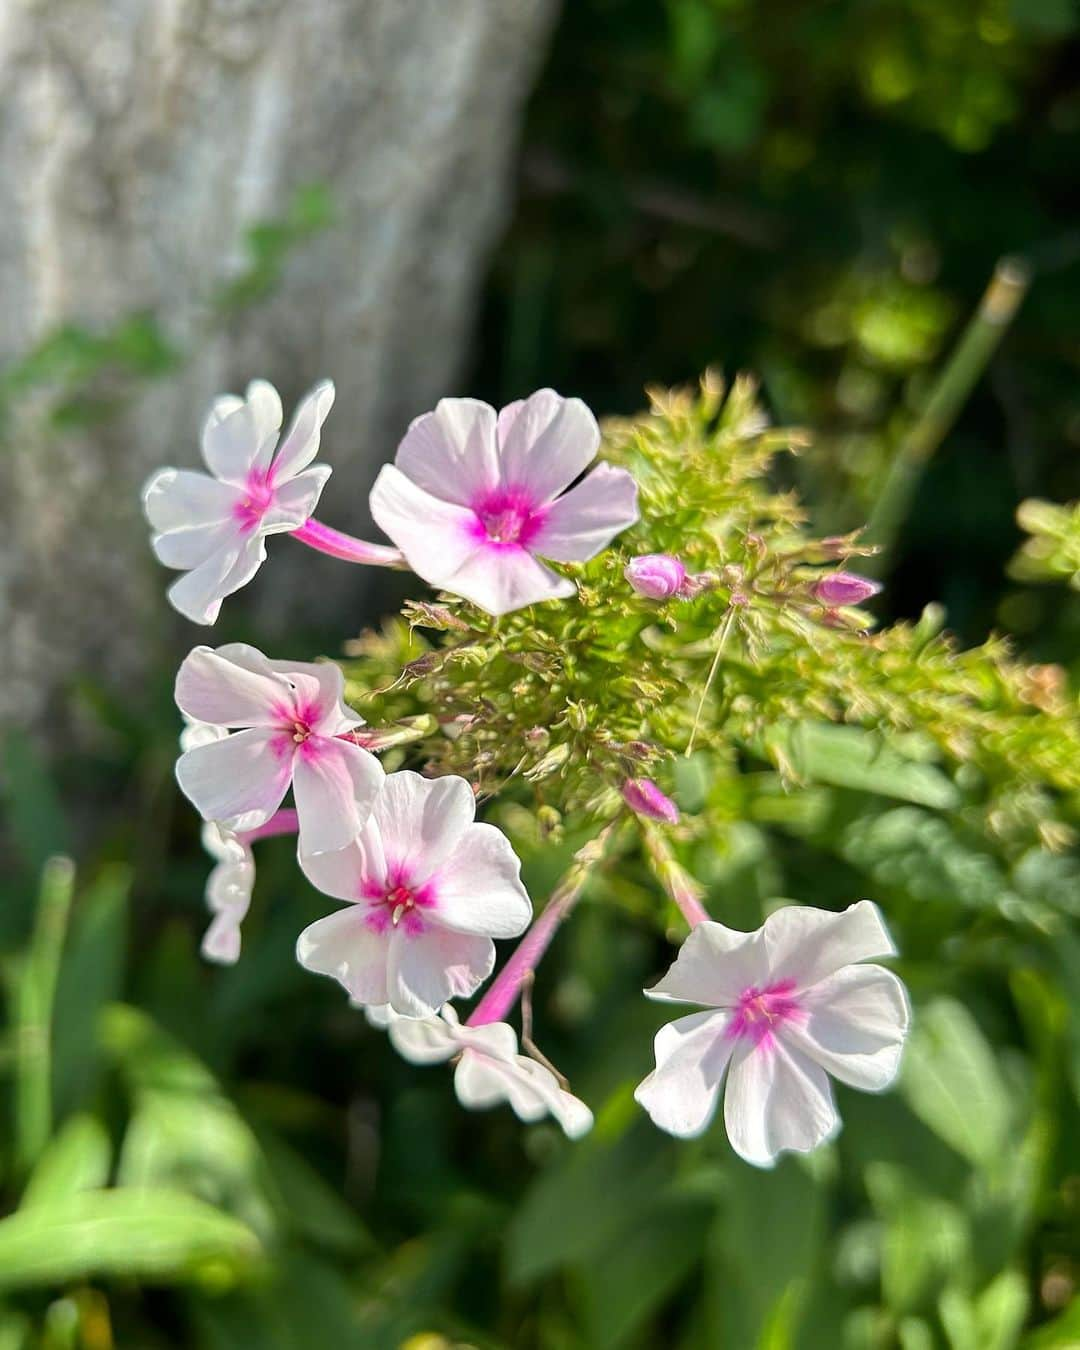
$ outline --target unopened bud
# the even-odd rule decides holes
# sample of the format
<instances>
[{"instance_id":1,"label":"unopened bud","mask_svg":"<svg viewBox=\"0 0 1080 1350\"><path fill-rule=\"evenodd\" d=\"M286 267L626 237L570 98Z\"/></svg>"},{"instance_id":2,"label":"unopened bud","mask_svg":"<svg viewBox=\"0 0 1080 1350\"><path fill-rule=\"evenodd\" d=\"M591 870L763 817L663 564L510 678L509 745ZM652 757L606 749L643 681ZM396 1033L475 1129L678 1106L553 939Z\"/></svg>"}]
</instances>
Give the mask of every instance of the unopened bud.
<instances>
[{"instance_id":1,"label":"unopened bud","mask_svg":"<svg viewBox=\"0 0 1080 1350\"><path fill-rule=\"evenodd\" d=\"M649 554L632 558L624 570L624 576L637 594L650 599L660 601L679 594L687 578L686 568L678 558L668 554Z\"/></svg>"},{"instance_id":2,"label":"unopened bud","mask_svg":"<svg viewBox=\"0 0 1080 1350\"><path fill-rule=\"evenodd\" d=\"M830 608L860 605L867 600L881 591L882 587L879 583L854 573L840 571L821 578L811 588L814 596L820 603Z\"/></svg>"},{"instance_id":3,"label":"unopened bud","mask_svg":"<svg viewBox=\"0 0 1080 1350\"><path fill-rule=\"evenodd\" d=\"M637 814L653 820L662 820L675 825L679 819L679 812L675 803L661 791L659 787L649 778L628 779L622 786L622 796L627 805Z\"/></svg>"}]
</instances>

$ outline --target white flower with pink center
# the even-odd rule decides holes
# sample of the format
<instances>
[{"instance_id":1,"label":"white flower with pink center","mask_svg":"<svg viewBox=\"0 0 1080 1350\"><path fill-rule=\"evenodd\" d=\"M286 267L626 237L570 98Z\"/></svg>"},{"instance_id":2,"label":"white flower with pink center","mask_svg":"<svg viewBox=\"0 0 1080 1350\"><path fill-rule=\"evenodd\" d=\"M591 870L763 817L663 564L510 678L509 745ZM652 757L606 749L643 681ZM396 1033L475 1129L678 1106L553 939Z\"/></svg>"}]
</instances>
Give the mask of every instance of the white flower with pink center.
<instances>
[{"instance_id":1,"label":"white flower with pink center","mask_svg":"<svg viewBox=\"0 0 1080 1350\"><path fill-rule=\"evenodd\" d=\"M839 913L792 905L774 912L760 929L747 934L707 920L694 927L666 976L646 994L657 1000L703 1005L715 1010L695 1013L662 1027L655 1039L656 1067L634 1094L657 1126L680 1137L701 1135L715 1114L724 1080L724 1115L728 1136L735 1151L754 1165L771 1166L782 1151L808 1152L835 1135L841 1127L828 1077L869 1092L883 1091L895 1078L910 1016L906 991L895 975L880 966L856 964L896 953L876 905L863 900Z\"/></svg>"},{"instance_id":2,"label":"white flower with pink center","mask_svg":"<svg viewBox=\"0 0 1080 1350\"><path fill-rule=\"evenodd\" d=\"M276 812L291 784L297 812L301 853L344 848L355 836L369 813L385 774L375 757L355 743L354 734L364 721L343 702L344 680L336 664L272 661L251 646L232 644L216 649L196 647L181 664L176 683L176 702L185 716L216 728L219 738L185 750L175 767L179 785L205 819L242 831L264 824Z\"/></svg>"},{"instance_id":3,"label":"white flower with pink center","mask_svg":"<svg viewBox=\"0 0 1080 1350\"><path fill-rule=\"evenodd\" d=\"M347 903L345 908L313 923L299 936L297 958L307 969L336 978L357 1005L389 1004L396 1012L413 1017L430 1017L450 997L468 997L491 972L495 955L493 939L520 935L531 918L531 904L520 879L520 863L504 835L493 826L475 822L475 799L467 781L454 776L429 780L405 770L387 777L366 822L345 850L300 858L301 867L318 890Z\"/></svg>"},{"instance_id":4,"label":"white flower with pink center","mask_svg":"<svg viewBox=\"0 0 1080 1350\"><path fill-rule=\"evenodd\" d=\"M296 530L310 518L332 469L327 465L308 467L319 450L321 427L334 401L334 386L328 381L320 382L300 404L288 432L278 445L283 413L278 392L266 381L253 381L244 400L228 394L215 401L202 432L201 449L209 474L170 467L157 471L143 489L143 509L154 531L151 544L160 562L185 573L167 592L172 605L193 622L210 625L216 621L223 598L248 583L266 558L266 536Z\"/></svg>"},{"instance_id":5,"label":"white flower with pink center","mask_svg":"<svg viewBox=\"0 0 1080 1350\"><path fill-rule=\"evenodd\" d=\"M584 403L544 389L495 413L491 406L473 399L447 399L412 423L398 449L394 465L383 467L371 492L371 515L404 554L411 569L431 584L472 601L496 616L540 601L574 595L575 585L538 561L577 562L592 558L638 518L636 484L627 470L603 463L571 487L594 460L601 436L595 419Z\"/></svg>"},{"instance_id":6,"label":"white flower with pink center","mask_svg":"<svg viewBox=\"0 0 1080 1350\"><path fill-rule=\"evenodd\" d=\"M531 1123L550 1115L571 1139L578 1139L591 1129L594 1115L585 1103L563 1088L553 1072L543 1064L518 1052L517 1035L508 1023L496 1022L475 1026L460 1023L453 1006L447 1003L437 1016L423 1018L403 1017L387 1006L365 1008L367 1019L373 1026L386 1030L395 1049L410 1063L424 1065L455 1061L454 1086L459 1103L468 1109L485 1109L507 1103L522 1122Z\"/></svg>"}]
</instances>

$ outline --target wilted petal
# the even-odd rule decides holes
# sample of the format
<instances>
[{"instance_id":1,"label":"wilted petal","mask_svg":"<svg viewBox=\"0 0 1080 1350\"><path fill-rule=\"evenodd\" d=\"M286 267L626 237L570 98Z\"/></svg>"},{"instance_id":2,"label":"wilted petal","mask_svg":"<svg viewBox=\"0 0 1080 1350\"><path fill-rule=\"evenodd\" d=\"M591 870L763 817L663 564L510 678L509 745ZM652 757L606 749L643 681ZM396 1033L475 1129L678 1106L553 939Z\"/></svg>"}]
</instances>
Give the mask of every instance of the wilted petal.
<instances>
[{"instance_id":1,"label":"wilted petal","mask_svg":"<svg viewBox=\"0 0 1080 1350\"><path fill-rule=\"evenodd\" d=\"M393 465L385 465L380 472L370 493L370 511L376 523L402 552L411 569L431 584L440 586L460 568L482 545L476 534L478 523L473 511L441 499L424 490Z\"/></svg>"},{"instance_id":2,"label":"wilted petal","mask_svg":"<svg viewBox=\"0 0 1080 1350\"><path fill-rule=\"evenodd\" d=\"M492 825L470 824L450 855L437 871L435 888L439 921L458 932L480 934L498 938L514 937L523 932L531 917L532 905L520 879L520 862L505 835Z\"/></svg>"},{"instance_id":3,"label":"wilted petal","mask_svg":"<svg viewBox=\"0 0 1080 1350\"><path fill-rule=\"evenodd\" d=\"M741 1040L732 1057L725 1094L725 1124L732 1147L747 1161L761 1167L771 1167L781 1151L809 1152L830 1138L841 1128L826 1072L795 1048L787 1046L777 1037L756 1044Z\"/></svg>"},{"instance_id":4,"label":"wilted petal","mask_svg":"<svg viewBox=\"0 0 1080 1350\"><path fill-rule=\"evenodd\" d=\"M423 490L442 500L464 506L497 488L500 482L496 435L496 417L493 407L474 398L441 399L435 410L416 418L410 425L396 453L395 464L403 473Z\"/></svg>"},{"instance_id":5,"label":"wilted petal","mask_svg":"<svg viewBox=\"0 0 1080 1350\"><path fill-rule=\"evenodd\" d=\"M231 655L238 649L243 650L246 663L248 650L256 657L262 657L254 648L244 649L241 644L233 644L218 651L204 645L194 648L180 665L175 686L175 697L178 707L188 718L225 727L274 726L280 721L280 709L291 693L285 680L272 672L258 673L253 664L242 664Z\"/></svg>"},{"instance_id":6,"label":"wilted petal","mask_svg":"<svg viewBox=\"0 0 1080 1350\"><path fill-rule=\"evenodd\" d=\"M692 929L667 973L655 986L645 991L647 996L658 1001L694 1003L715 1007L733 1006L745 988L768 982L768 969L760 930L753 933L740 932L710 920L698 924Z\"/></svg>"},{"instance_id":7,"label":"wilted petal","mask_svg":"<svg viewBox=\"0 0 1080 1350\"><path fill-rule=\"evenodd\" d=\"M412 771L400 771L386 777L373 808L373 815L388 862L407 870L411 885L419 885L439 869L454 851L473 822L475 815L475 798L467 782L456 775L429 780Z\"/></svg>"},{"instance_id":8,"label":"wilted petal","mask_svg":"<svg viewBox=\"0 0 1080 1350\"><path fill-rule=\"evenodd\" d=\"M282 440L272 465L271 482L276 489L304 469L315 457L319 449L322 425L334 402L335 390L332 381L324 380L315 386L298 406L289 430Z\"/></svg>"},{"instance_id":9,"label":"wilted petal","mask_svg":"<svg viewBox=\"0 0 1080 1350\"><path fill-rule=\"evenodd\" d=\"M274 729L261 727L234 733L225 739L190 750L181 756L176 765L176 775L181 789L206 820L225 822L252 812L262 824L277 810L288 788L292 770L292 746L281 746L282 735Z\"/></svg>"},{"instance_id":10,"label":"wilted petal","mask_svg":"<svg viewBox=\"0 0 1080 1350\"><path fill-rule=\"evenodd\" d=\"M558 575L538 561L525 548L518 546L495 547L483 545L452 573L441 578L435 583L445 590L472 601L490 614L501 615L542 601L571 597L577 592L573 582Z\"/></svg>"},{"instance_id":11,"label":"wilted petal","mask_svg":"<svg viewBox=\"0 0 1080 1350\"><path fill-rule=\"evenodd\" d=\"M729 1018L725 1012L703 1012L690 1015L660 1028L653 1043L657 1067L636 1089L635 1098L658 1127L678 1137L695 1137L705 1130L714 1115L723 1078L735 1043L725 1034Z\"/></svg>"},{"instance_id":12,"label":"wilted petal","mask_svg":"<svg viewBox=\"0 0 1080 1350\"><path fill-rule=\"evenodd\" d=\"M807 1021L793 1020L782 1028L782 1036L843 1083L867 1091L882 1091L895 1079L911 1015L906 990L897 977L879 965L855 965L842 969L814 985L800 998L800 1007L808 1014Z\"/></svg>"},{"instance_id":13,"label":"wilted petal","mask_svg":"<svg viewBox=\"0 0 1080 1350\"><path fill-rule=\"evenodd\" d=\"M774 980L793 979L798 989L806 989L844 966L860 961L894 955L895 949L877 906L863 899L840 913L803 906L786 906L770 915L761 930L771 976Z\"/></svg>"},{"instance_id":14,"label":"wilted petal","mask_svg":"<svg viewBox=\"0 0 1080 1350\"><path fill-rule=\"evenodd\" d=\"M380 1005L388 1002L386 973L387 967L388 934L374 930L366 921L365 906L352 905L314 922L301 933L297 941L296 955L300 964L312 972L329 976L341 984L355 1003Z\"/></svg>"},{"instance_id":15,"label":"wilted petal","mask_svg":"<svg viewBox=\"0 0 1080 1350\"><path fill-rule=\"evenodd\" d=\"M421 934L409 934L402 925L392 929L387 976L388 1000L394 1010L407 1016L430 1016L450 997L469 997L491 972L494 965L495 951L490 938L456 933L429 924Z\"/></svg>"},{"instance_id":16,"label":"wilted petal","mask_svg":"<svg viewBox=\"0 0 1080 1350\"><path fill-rule=\"evenodd\" d=\"M240 916L225 910L215 914L206 930L200 946L200 952L205 960L222 965L233 965L239 960L242 944L240 922Z\"/></svg>"},{"instance_id":17,"label":"wilted petal","mask_svg":"<svg viewBox=\"0 0 1080 1350\"><path fill-rule=\"evenodd\" d=\"M352 842L370 813L384 777L381 765L373 755L349 742L321 737L312 737L299 748L293 764L293 788L299 823L299 848L301 853L314 853L342 849Z\"/></svg>"},{"instance_id":18,"label":"wilted petal","mask_svg":"<svg viewBox=\"0 0 1080 1350\"><path fill-rule=\"evenodd\" d=\"M537 502L549 501L571 484L595 457L600 440L599 428L592 413L579 398L565 399L550 389L542 389L521 402L509 405L499 414L498 427L502 480L505 484L527 489Z\"/></svg>"},{"instance_id":19,"label":"wilted petal","mask_svg":"<svg viewBox=\"0 0 1080 1350\"><path fill-rule=\"evenodd\" d=\"M412 1064L432 1064L448 1061L462 1049L452 1028L441 1016L419 1018L403 1017L394 1013L391 1008L388 1012L387 1028L389 1037L396 1051Z\"/></svg>"},{"instance_id":20,"label":"wilted petal","mask_svg":"<svg viewBox=\"0 0 1080 1350\"><path fill-rule=\"evenodd\" d=\"M548 506L542 528L530 542L530 548L540 555L562 562L584 561L593 557L608 545L616 535L636 522L638 518L636 481L625 469L609 464L600 464L576 486Z\"/></svg>"}]
</instances>

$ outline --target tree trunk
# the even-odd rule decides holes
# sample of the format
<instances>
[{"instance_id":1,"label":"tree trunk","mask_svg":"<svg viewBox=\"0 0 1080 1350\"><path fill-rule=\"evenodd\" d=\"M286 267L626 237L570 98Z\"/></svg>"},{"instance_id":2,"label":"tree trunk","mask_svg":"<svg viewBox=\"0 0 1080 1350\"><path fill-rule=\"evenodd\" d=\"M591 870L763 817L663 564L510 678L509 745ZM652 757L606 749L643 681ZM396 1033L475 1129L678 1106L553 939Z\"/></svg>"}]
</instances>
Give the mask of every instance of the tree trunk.
<instances>
[{"instance_id":1,"label":"tree trunk","mask_svg":"<svg viewBox=\"0 0 1080 1350\"><path fill-rule=\"evenodd\" d=\"M82 671L122 693L145 673L168 634L192 645L219 635L168 619L164 592L171 575L153 563L137 500L140 484L158 465L197 466L197 433L211 397L261 374L279 385L287 406L317 378L334 378L339 395L324 431L324 459L335 467L319 516L346 529L365 527L367 488L411 418L451 389L465 350L481 268L504 213L518 117L544 48L556 0L56 0L34 5L0 0L0 168L6 196L0 218L0 397L5 418L0 455L0 720L53 718L71 677ZM319 558L288 540L270 540L271 562L250 587L225 602L277 635L288 622L340 613L343 638L354 626L367 571ZM332 222L275 256L282 230L263 234L265 276L250 276L248 238L253 224L287 218L295 193L312 183L326 190ZM153 357L127 326L139 312L178 355L175 369L156 379L133 377L128 367ZM270 281L267 297L252 301L246 286L222 300L223 282Z\"/></svg>"}]
</instances>

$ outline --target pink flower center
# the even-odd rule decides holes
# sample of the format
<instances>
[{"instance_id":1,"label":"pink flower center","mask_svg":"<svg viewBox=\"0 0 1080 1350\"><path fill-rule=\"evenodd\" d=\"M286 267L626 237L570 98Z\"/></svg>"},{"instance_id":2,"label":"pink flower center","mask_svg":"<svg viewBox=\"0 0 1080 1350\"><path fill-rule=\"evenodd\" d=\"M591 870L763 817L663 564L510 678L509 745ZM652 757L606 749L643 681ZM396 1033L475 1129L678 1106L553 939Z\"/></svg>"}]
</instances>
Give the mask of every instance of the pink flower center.
<instances>
[{"instance_id":1,"label":"pink flower center","mask_svg":"<svg viewBox=\"0 0 1080 1350\"><path fill-rule=\"evenodd\" d=\"M243 533L251 533L258 527L274 499L274 490L270 484L268 473L253 471L249 476L245 485L244 494L233 506L233 514Z\"/></svg>"},{"instance_id":2,"label":"pink flower center","mask_svg":"<svg viewBox=\"0 0 1080 1350\"><path fill-rule=\"evenodd\" d=\"M794 995L795 985L794 980L784 980L763 988L751 986L742 991L735 1005L726 1033L732 1039L749 1039L755 1047L767 1048L772 1045L774 1032L785 1022L800 1022L806 1015Z\"/></svg>"},{"instance_id":3,"label":"pink flower center","mask_svg":"<svg viewBox=\"0 0 1080 1350\"><path fill-rule=\"evenodd\" d=\"M531 496L524 488L500 487L482 495L470 503L476 520L470 531L473 537L484 543L498 547L525 547L541 528L546 513L543 507L535 504Z\"/></svg>"},{"instance_id":4,"label":"pink flower center","mask_svg":"<svg viewBox=\"0 0 1080 1350\"><path fill-rule=\"evenodd\" d=\"M381 934L389 928L399 926L410 936L417 936L425 931L426 925L420 911L432 908L435 903L434 889L430 881L417 885L411 884L400 866L389 866L386 879L365 881L362 889L363 895L368 902L368 909L365 918L368 927Z\"/></svg>"}]
</instances>

